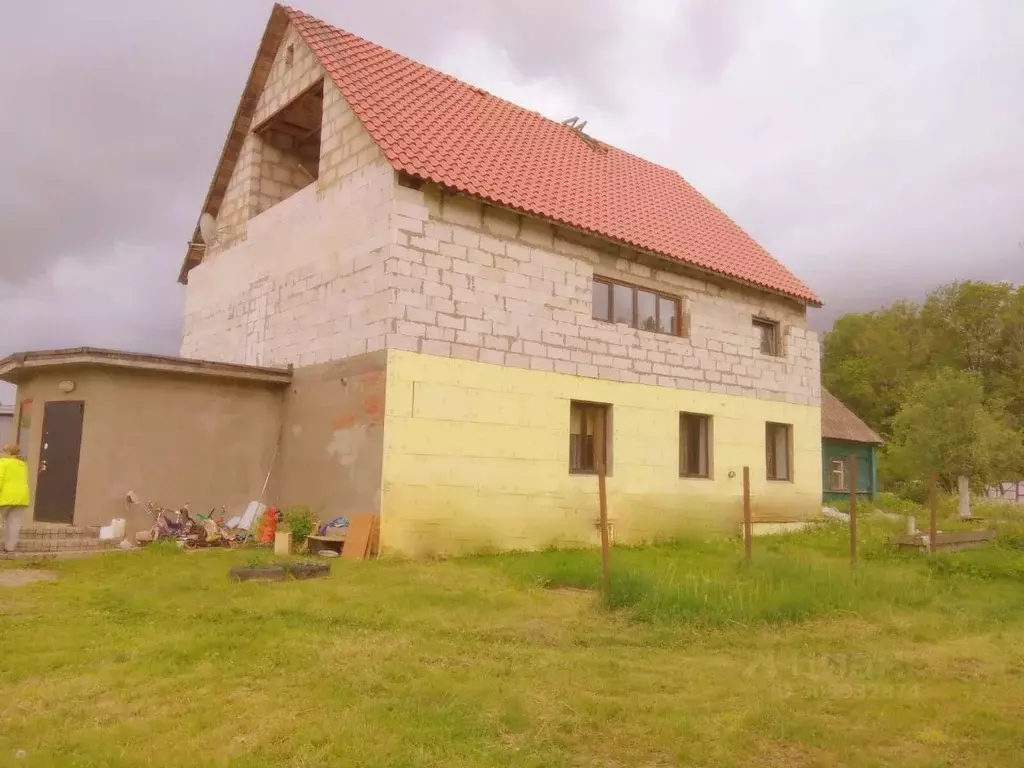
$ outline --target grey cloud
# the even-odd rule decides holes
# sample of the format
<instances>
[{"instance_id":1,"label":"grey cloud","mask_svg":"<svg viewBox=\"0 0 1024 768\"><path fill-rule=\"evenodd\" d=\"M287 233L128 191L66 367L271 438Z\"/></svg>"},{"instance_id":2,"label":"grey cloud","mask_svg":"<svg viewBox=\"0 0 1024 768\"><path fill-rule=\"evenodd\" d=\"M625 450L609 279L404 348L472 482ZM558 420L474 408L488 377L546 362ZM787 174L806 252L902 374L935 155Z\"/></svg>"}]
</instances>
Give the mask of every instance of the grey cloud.
<instances>
[{"instance_id":1,"label":"grey cloud","mask_svg":"<svg viewBox=\"0 0 1024 768\"><path fill-rule=\"evenodd\" d=\"M1024 5L1017 0L935 0L924 12L917 0L850 2L843 0L640 0L522 0L518 2L384 0L341 4L328 0L295 1L310 13L514 99L530 97L559 119L581 104L594 135L679 170L836 307L879 303L961 276L1022 280L1024 188L1024 99ZM247 0L66 3L42 0L10 8L0 38L0 86L11 113L0 125L0 229L6 238L0 254L0 354L19 348L87 343L175 351L183 292L173 281L271 5Z\"/></svg>"},{"instance_id":2,"label":"grey cloud","mask_svg":"<svg viewBox=\"0 0 1024 768\"><path fill-rule=\"evenodd\" d=\"M718 78L742 43L744 28L740 20L746 4L741 0L686 0L678 8L679 28L679 50L687 65L683 71L700 78L713 80Z\"/></svg>"},{"instance_id":3,"label":"grey cloud","mask_svg":"<svg viewBox=\"0 0 1024 768\"><path fill-rule=\"evenodd\" d=\"M484 36L505 50L521 74L527 78L543 77L555 71L581 89L602 94L609 50L615 46L623 17L629 13L626 5L609 0L517 0L513 2L482 2L478 0L441 0L432 4L414 0L393 0L385 4L389 12L383 12L380 3L351 3L341 15L335 3L317 0L303 9L346 29L419 60L434 61L457 33L470 31Z\"/></svg>"},{"instance_id":4,"label":"grey cloud","mask_svg":"<svg viewBox=\"0 0 1024 768\"><path fill-rule=\"evenodd\" d=\"M45 2L19 5L8 30L17 29L0 51L0 70L5 71L4 97L18 106L19 120L0 123L0 143L19 149L0 158L0 227L19 248L3 252L2 278L8 281L30 280L67 252L103 253L102 245L116 239L141 245L159 241L180 245L188 238L271 5L241 1L128 3L102 0L79 4ZM385 14L378 3L352 3L339 19L336 4L315 0L303 9L414 56L432 59L453 31L465 28L482 30L506 46L525 75L540 73L552 67L568 71L590 66L614 29L612 5L578 0L556 4L527 0L510 13L505 6L455 0L442 5L395 0ZM48 51L44 65L30 77L11 76L40 51Z\"/></svg>"}]
</instances>

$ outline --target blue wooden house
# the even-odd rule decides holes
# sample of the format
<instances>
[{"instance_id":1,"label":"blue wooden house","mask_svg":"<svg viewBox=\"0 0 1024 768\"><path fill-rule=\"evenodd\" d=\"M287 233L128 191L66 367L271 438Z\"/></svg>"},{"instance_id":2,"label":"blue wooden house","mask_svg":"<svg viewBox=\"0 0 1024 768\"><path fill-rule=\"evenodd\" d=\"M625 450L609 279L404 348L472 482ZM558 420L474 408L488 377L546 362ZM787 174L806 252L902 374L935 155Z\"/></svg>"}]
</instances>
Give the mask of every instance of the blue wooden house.
<instances>
[{"instance_id":1,"label":"blue wooden house","mask_svg":"<svg viewBox=\"0 0 1024 768\"><path fill-rule=\"evenodd\" d=\"M877 473L878 449L883 442L879 435L829 392L823 389L821 410L822 428L823 500L827 502L850 498L850 473L847 459L851 456L857 457L857 493L859 497L873 499L878 489Z\"/></svg>"}]
</instances>

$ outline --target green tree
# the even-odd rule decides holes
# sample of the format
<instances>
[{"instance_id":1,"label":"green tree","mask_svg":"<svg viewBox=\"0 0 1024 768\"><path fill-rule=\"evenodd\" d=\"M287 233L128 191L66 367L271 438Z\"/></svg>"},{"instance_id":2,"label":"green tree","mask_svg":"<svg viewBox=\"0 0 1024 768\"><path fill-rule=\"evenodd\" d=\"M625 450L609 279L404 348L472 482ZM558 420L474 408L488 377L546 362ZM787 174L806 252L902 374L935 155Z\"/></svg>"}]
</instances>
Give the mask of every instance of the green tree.
<instances>
[{"instance_id":1,"label":"green tree","mask_svg":"<svg viewBox=\"0 0 1024 768\"><path fill-rule=\"evenodd\" d=\"M1024 286L1019 286L1003 306L1000 319L1002 334L1000 352L1000 364L997 372L992 381L992 397L1001 401L1012 418L1017 429L1024 431Z\"/></svg>"},{"instance_id":2,"label":"green tree","mask_svg":"<svg viewBox=\"0 0 1024 768\"><path fill-rule=\"evenodd\" d=\"M832 331L825 335L822 368L823 385L883 436L891 434L891 422L901 404L904 391L920 374L926 363L927 353L918 306L907 302L899 302L885 309L869 313L845 315L837 320Z\"/></svg>"},{"instance_id":3,"label":"green tree","mask_svg":"<svg viewBox=\"0 0 1024 768\"><path fill-rule=\"evenodd\" d=\"M993 284L973 281L960 281L940 288L928 296L921 310L922 329L928 349L930 362L933 367L952 367L980 374L988 387L1004 367L1005 323L1008 311L1017 296L1012 285L1004 283Z\"/></svg>"},{"instance_id":4,"label":"green tree","mask_svg":"<svg viewBox=\"0 0 1024 768\"><path fill-rule=\"evenodd\" d=\"M979 484L1010 479L1018 475L1022 464L1022 435L1008 424L1004 414L992 411L992 403L987 403L981 373L943 368L918 380L907 390L905 399L892 421L892 437L883 454L882 473L884 479L903 486L922 481L933 467L948 490L955 488L958 475L966 475Z\"/></svg>"}]
</instances>

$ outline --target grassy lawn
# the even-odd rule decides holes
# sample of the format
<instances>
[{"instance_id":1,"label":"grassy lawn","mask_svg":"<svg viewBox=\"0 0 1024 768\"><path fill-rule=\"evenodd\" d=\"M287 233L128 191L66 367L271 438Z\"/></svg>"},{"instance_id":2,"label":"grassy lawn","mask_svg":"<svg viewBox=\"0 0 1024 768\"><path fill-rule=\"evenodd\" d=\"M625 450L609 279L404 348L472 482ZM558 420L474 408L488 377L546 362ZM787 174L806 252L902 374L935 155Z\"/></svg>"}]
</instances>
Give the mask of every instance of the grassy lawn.
<instances>
[{"instance_id":1,"label":"grassy lawn","mask_svg":"<svg viewBox=\"0 0 1024 768\"><path fill-rule=\"evenodd\" d=\"M898 556L885 549L883 523L864 524L863 560L855 577L847 567L845 530L837 528L755 543L755 562L744 566L739 542L680 543L637 550L616 549L614 581L604 597L586 589L596 581L599 558L596 552L556 552L423 563L334 561L330 579L276 584L230 583L226 570L247 558L244 552L185 553L161 548L53 564L58 580L0 591L0 765L38 766L845 766L1024 765L1024 551L1012 537L998 549L932 558Z\"/></svg>"}]
</instances>

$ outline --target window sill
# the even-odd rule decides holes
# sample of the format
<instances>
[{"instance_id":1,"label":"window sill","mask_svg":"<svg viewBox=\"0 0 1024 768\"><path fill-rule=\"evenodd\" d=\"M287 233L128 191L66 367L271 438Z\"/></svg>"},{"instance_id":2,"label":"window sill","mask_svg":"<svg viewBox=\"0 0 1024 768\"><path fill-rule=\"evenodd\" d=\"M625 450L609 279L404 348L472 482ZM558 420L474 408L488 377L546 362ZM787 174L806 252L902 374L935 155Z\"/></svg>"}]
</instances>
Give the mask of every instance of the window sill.
<instances>
[{"instance_id":1,"label":"window sill","mask_svg":"<svg viewBox=\"0 0 1024 768\"><path fill-rule=\"evenodd\" d=\"M709 481L715 479L710 475L686 474L681 473L679 476L680 479L691 480L702 480Z\"/></svg>"},{"instance_id":2,"label":"window sill","mask_svg":"<svg viewBox=\"0 0 1024 768\"><path fill-rule=\"evenodd\" d=\"M766 482L775 483L790 483L794 482L792 478L776 478L768 477Z\"/></svg>"},{"instance_id":3,"label":"window sill","mask_svg":"<svg viewBox=\"0 0 1024 768\"><path fill-rule=\"evenodd\" d=\"M628 329L651 334L657 337L664 337L680 339L685 339L689 337L680 334L671 332L655 331L638 328L626 323L601 319L592 316L591 319L598 323L613 326L622 326Z\"/></svg>"}]
</instances>

